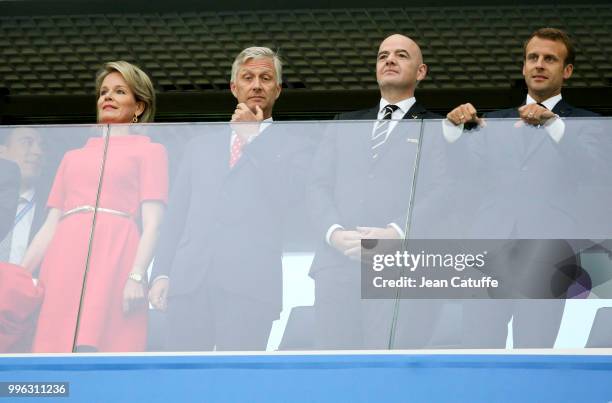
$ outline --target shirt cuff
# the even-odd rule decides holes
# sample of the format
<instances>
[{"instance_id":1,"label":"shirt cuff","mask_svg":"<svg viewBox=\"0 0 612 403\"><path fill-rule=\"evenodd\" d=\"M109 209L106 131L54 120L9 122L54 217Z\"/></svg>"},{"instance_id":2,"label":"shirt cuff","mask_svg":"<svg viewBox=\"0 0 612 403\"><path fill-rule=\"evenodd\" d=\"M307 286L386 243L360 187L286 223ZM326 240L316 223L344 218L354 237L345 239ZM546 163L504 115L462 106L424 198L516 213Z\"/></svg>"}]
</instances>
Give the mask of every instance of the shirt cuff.
<instances>
[{"instance_id":1,"label":"shirt cuff","mask_svg":"<svg viewBox=\"0 0 612 403\"><path fill-rule=\"evenodd\" d=\"M443 135L445 139L448 143L452 143L458 140L461 136L464 128L464 124L462 123L459 125L455 125L447 119L443 119L442 122L442 127Z\"/></svg>"},{"instance_id":2,"label":"shirt cuff","mask_svg":"<svg viewBox=\"0 0 612 403\"><path fill-rule=\"evenodd\" d=\"M333 232L337 229L343 229L345 228L338 224L335 224L331 226L330 227L326 233L325 239L328 245L332 246L331 241L331 236Z\"/></svg>"},{"instance_id":3,"label":"shirt cuff","mask_svg":"<svg viewBox=\"0 0 612 403\"><path fill-rule=\"evenodd\" d=\"M405 234L403 230L395 223L389 223L388 226L394 229L398 234L401 239L405 238Z\"/></svg>"},{"instance_id":4,"label":"shirt cuff","mask_svg":"<svg viewBox=\"0 0 612 403\"><path fill-rule=\"evenodd\" d=\"M550 136L556 143L560 142L564 135L565 128L565 124L561 118L556 116L547 121L543 125L547 132Z\"/></svg>"}]
</instances>

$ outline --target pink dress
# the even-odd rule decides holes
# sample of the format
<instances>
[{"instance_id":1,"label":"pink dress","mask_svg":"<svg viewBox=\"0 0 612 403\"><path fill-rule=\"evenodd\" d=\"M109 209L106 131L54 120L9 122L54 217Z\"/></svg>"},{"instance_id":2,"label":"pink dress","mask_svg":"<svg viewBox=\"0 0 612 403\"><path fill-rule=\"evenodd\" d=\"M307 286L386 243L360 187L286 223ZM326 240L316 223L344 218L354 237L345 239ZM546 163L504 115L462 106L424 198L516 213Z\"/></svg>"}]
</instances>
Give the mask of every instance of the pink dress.
<instances>
[{"instance_id":1,"label":"pink dress","mask_svg":"<svg viewBox=\"0 0 612 403\"><path fill-rule=\"evenodd\" d=\"M132 268L140 236L140 206L143 201L158 201L166 203L168 190L167 155L164 147L143 136L110 136L104 175L98 207L129 213L130 217L100 211L97 215L88 272L81 305L81 294L92 226L93 212L69 214L61 219L41 265L40 280L46 291L34 339L33 352L71 352L74 338L80 303L81 310L77 344L91 346L102 352L144 351L146 345L147 305L143 303L141 307L124 315L122 307L124 285ZM48 206L65 212L80 206L95 206L104 144L104 138L91 138L83 148L67 152L60 165L48 201Z\"/></svg>"}]
</instances>

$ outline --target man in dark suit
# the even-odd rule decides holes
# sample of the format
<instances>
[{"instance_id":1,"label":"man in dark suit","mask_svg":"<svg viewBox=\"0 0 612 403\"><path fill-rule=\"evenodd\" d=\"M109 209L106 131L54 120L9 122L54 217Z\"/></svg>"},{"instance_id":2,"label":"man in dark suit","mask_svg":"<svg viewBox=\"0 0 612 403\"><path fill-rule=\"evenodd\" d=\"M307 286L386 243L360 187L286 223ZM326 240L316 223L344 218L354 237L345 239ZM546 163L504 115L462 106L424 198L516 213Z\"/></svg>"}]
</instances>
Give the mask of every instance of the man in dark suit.
<instances>
[{"instance_id":1,"label":"man in dark suit","mask_svg":"<svg viewBox=\"0 0 612 403\"><path fill-rule=\"evenodd\" d=\"M472 104L463 104L448 113L444 135L459 138L465 125L487 127L471 135L471 156L475 158L477 167L473 172L473 181L481 184L471 189L484 189L482 196L472 192L472 197L479 206L474 215L469 235L481 238L507 239L491 257L490 268L504 282L512 286L494 297L511 298L516 300L467 301L464 306L464 346L474 348L505 348L508 322L513 318L513 347L552 348L559 329L564 308L563 298L576 273L577 263L572 247L564 240L577 237L577 212L580 204L576 199L579 180L575 166L586 155L592 155L592 150L585 149L593 139L588 140L562 117L595 117L595 113L572 106L562 99L561 92L564 81L570 78L574 69L575 51L570 38L561 29L543 28L534 32L524 44L524 62L522 71L528 90L525 103L520 107L501 110L487 114L486 118L520 118L519 124L489 120L485 126Z\"/></svg>"},{"instance_id":2,"label":"man in dark suit","mask_svg":"<svg viewBox=\"0 0 612 403\"><path fill-rule=\"evenodd\" d=\"M574 46L571 40L565 32L552 28L541 28L533 33L524 43L524 62L522 71L528 91L525 103L517 108L510 108L493 112L485 116L492 118L521 118L526 124L535 125L552 125L556 122L562 122L558 117L597 117L596 113L572 106L562 99L561 92L564 81L570 78L574 70L575 52ZM481 123L481 119L477 115L477 111L472 104L467 103L457 107L447 114L448 120L459 127L466 123Z\"/></svg>"},{"instance_id":3,"label":"man in dark suit","mask_svg":"<svg viewBox=\"0 0 612 403\"><path fill-rule=\"evenodd\" d=\"M20 263L23 253L33 235L40 226L45 205L37 205L35 185L40 174L42 153L41 136L32 129L26 127L0 131L0 353L28 352L32 334L33 313L38 309L42 296L42 290L33 286L31 276L19 267L3 262ZM21 201L20 198L30 197L29 201ZM39 210L39 220L34 209Z\"/></svg>"},{"instance_id":4,"label":"man in dark suit","mask_svg":"<svg viewBox=\"0 0 612 403\"><path fill-rule=\"evenodd\" d=\"M315 348L334 349L388 348L392 323L393 301L361 300L360 269L361 239L402 239L409 207L415 160L418 148L421 119L439 118L417 102L413 95L418 82L426 77L427 67L423 62L419 46L407 36L395 34L386 38L380 45L377 56L376 75L381 95L380 104L370 109L340 114L335 119L343 121L333 125L322 141L314 160L312 176L308 190L311 214L321 244L317 249L310 273L315 282ZM398 326L395 348L419 348L427 342L436 315L429 311L430 304L415 302L408 313L415 314ZM353 120L377 120L377 122L349 122Z\"/></svg>"},{"instance_id":5,"label":"man in dark suit","mask_svg":"<svg viewBox=\"0 0 612 403\"><path fill-rule=\"evenodd\" d=\"M11 161L0 158L0 239L3 239L11 230L14 222L18 198L20 177L19 169L17 165Z\"/></svg>"},{"instance_id":6,"label":"man in dark suit","mask_svg":"<svg viewBox=\"0 0 612 403\"><path fill-rule=\"evenodd\" d=\"M17 210L9 233L0 239L0 260L16 264L20 263L29 243L40 227L44 219L45 207L45 195L41 188L40 180L44 161L44 154L43 139L40 133L32 128L21 127L0 132L0 156L17 164L20 171L19 193L17 199Z\"/></svg>"},{"instance_id":7,"label":"man in dark suit","mask_svg":"<svg viewBox=\"0 0 612 403\"><path fill-rule=\"evenodd\" d=\"M265 350L273 321L278 318L281 309L282 285L281 258L283 241L281 226L283 213L291 202L291 185L302 183L309 163L305 142L285 125L272 125L273 106L281 91L281 63L276 54L267 47L246 48L235 60L232 69L231 90L238 103L232 117L231 127L212 125L209 133L199 136L189 143L174 181L155 259L149 300L156 309L167 310L166 349L171 351L200 350Z\"/></svg>"}]
</instances>

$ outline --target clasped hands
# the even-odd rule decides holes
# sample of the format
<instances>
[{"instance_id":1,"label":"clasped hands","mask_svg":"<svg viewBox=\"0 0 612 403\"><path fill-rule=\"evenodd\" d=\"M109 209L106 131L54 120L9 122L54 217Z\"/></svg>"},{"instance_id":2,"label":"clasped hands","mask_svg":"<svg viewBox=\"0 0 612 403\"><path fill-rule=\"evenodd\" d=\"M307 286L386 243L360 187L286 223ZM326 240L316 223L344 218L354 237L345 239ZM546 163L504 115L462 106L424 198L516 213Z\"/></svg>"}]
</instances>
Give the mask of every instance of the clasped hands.
<instances>
[{"instance_id":1,"label":"clasped hands","mask_svg":"<svg viewBox=\"0 0 612 403\"><path fill-rule=\"evenodd\" d=\"M361 260L361 239L399 239L400 237L398 233L392 226L383 228L379 227L358 227L354 230L346 230L341 228L334 230L330 237L330 241L331 245L346 256L354 260Z\"/></svg>"},{"instance_id":2,"label":"clasped hands","mask_svg":"<svg viewBox=\"0 0 612 403\"><path fill-rule=\"evenodd\" d=\"M520 121L514 126L519 127L525 124L536 126L543 125L550 119L557 117L558 116L548 109L536 103L533 103L528 105L524 105L518 109ZM455 125L458 125L468 123L475 123L482 127L486 126L485 119L477 117L477 111L473 105L468 102L457 107L447 114L447 119Z\"/></svg>"}]
</instances>

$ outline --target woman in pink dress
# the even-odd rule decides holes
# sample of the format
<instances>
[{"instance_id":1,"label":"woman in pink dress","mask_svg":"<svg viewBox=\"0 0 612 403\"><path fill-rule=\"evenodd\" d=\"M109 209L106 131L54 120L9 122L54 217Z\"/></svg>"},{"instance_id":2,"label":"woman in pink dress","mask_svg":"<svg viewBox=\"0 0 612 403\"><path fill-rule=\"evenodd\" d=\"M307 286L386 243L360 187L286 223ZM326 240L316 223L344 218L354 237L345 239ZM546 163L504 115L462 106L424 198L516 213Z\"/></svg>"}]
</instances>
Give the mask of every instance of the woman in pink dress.
<instances>
[{"instance_id":1,"label":"woman in pink dress","mask_svg":"<svg viewBox=\"0 0 612 403\"><path fill-rule=\"evenodd\" d=\"M58 169L48 201L49 213L44 224L33 240L21 264L31 272L41 263L39 281L46 290L34 338L32 352L113 351L144 351L146 343L147 314L146 293L146 271L151 260L167 198L168 177L166 151L162 145L151 142L148 137L128 134L134 128L128 125L108 126L108 136L90 139L83 148L67 152ZM105 124L149 122L154 118L155 95L152 83L143 71L126 61L108 62L98 75L96 81L98 123Z\"/></svg>"}]
</instances>

